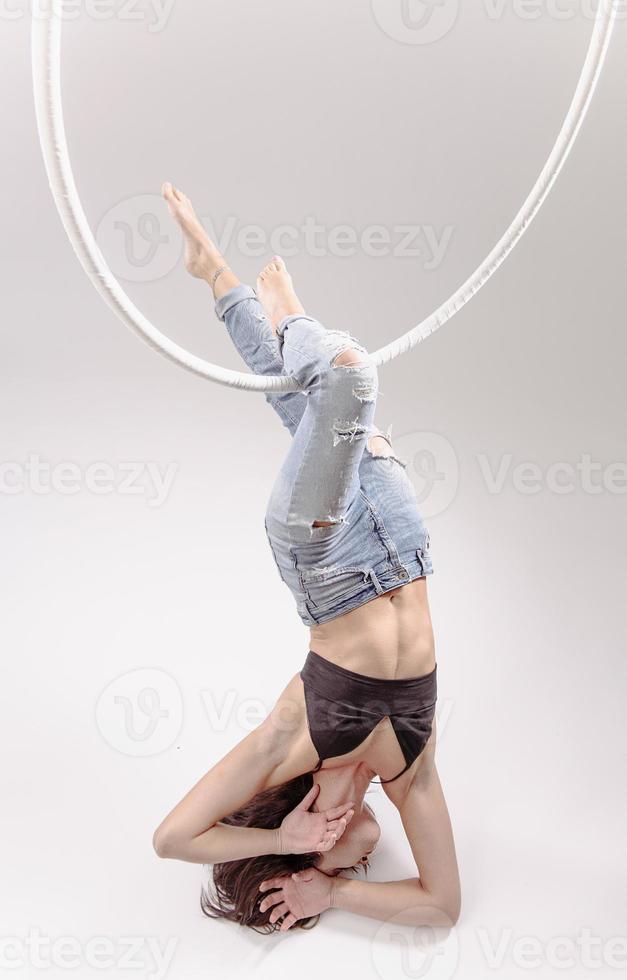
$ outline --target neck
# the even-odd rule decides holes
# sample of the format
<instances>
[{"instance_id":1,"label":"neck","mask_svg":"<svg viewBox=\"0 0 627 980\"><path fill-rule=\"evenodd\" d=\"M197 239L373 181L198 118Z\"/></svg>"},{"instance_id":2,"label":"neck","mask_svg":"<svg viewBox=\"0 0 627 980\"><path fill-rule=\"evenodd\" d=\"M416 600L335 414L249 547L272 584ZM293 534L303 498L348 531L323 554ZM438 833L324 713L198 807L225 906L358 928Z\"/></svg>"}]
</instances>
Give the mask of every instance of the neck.
<instances>
[{"instance_id":1,"label":"neck","mask_svg":"<svg viewBox=\"0 0 627 980\"><path fill-rule=\"evenodd\" d=\"M371 771L361 763L322 769L314 774L314 782L320 786L320 791L315 804L315 810L326 810L353 800L356 811L360 811L372 775Z\"/></svg>"}]
</instances>

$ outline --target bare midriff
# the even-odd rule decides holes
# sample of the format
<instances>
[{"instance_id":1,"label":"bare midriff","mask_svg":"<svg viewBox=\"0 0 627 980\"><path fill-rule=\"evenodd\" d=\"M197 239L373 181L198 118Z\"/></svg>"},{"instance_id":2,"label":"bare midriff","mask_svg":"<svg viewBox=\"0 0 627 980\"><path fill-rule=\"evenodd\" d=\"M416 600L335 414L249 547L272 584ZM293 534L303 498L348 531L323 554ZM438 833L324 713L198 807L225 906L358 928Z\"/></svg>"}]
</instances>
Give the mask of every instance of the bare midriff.
<instances>
[{"instance_id":1,"label":"bare midriff","mask_svg":"<svg viewBox=\"0 0 627 980\"><path fill-rule=\"evenodd\" d=\"M430 672L435 667L435 642L428 600L426 579L422 578L373 599L353 610L323 624L312 627L310 631L310 649L327 660L352 671L377 678L398 679L418 677Z\"/></svg>"}]
</instances>

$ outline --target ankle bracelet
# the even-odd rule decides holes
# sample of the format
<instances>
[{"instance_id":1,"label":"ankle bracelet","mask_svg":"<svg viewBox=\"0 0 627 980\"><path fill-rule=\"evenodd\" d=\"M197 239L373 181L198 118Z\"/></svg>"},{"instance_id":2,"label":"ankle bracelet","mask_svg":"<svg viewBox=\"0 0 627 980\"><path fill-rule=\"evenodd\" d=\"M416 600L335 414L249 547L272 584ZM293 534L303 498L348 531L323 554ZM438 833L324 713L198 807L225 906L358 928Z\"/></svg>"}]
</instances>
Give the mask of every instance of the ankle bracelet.
<instances>
[{"instance_id":1,"label":"ankle bracelet","mask_svg":"<svg viewBox=\"0 0 627 980\"><path fill-rule=\"evenodd\" d=\"M214 288L218 279L223 273L229 269L229 266L225 264L216 270L212 277L210 285L212 289Z\"/></svg>"}]
</instances>

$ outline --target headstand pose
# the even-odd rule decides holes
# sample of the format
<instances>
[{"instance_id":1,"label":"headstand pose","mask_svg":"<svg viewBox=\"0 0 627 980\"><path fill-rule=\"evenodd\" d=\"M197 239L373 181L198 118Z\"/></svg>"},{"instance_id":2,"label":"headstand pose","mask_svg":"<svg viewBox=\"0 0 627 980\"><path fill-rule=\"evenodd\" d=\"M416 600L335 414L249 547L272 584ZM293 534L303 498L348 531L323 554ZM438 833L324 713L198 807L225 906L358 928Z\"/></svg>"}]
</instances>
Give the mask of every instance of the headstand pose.
<instances>
[{"instance_id":1,"label":"headstand pose","mask_svg":"<svg viewBox=\"0 0 627 980\"><path fill-rule=\"evenodd\" d=\"M282 259L276 258L262 271L255 290L241 284L207 236L187 197L166 183L163 193L185 236L187 270L212 285L218 315L248 367L257 374L287 374L300 382L301 392L265 396L294 437L266 508L266 532L280 575L295 597L299 614L311 633L310 650L303 669L290 680L267 719L212 768L174 809L153 835L159 856L212 865L213 888L203 891L202 910L264 931L310 925L320 913L334 906L383 921L395 917L406 924L451 926L460 914L460 886L451 824L435 764L436 660L425 578L432 571L428 539L411 482L388 441L373 424L379 379L364 347L348 333L327 329L304 313ZM419 874L402 881L377 883L356 879L347 873L367 864L381 831L363 796L374 776L379 776L389 799L397 807Z\"/></svg>"}]
</instances>

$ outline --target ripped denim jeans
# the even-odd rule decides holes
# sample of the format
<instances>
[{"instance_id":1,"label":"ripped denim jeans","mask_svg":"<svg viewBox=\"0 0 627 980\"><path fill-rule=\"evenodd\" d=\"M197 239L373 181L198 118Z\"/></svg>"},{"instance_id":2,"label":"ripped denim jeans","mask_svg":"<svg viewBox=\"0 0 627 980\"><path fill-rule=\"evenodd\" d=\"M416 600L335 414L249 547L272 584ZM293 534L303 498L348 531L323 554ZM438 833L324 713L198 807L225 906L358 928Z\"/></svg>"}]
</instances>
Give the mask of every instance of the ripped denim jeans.
<instances>
[{"instance_id":1,"label":"ripped denim jeans","mask_svg":"<svg viewBox=\"0 0 627 980\"><path fill-rule=\"evenodd\" d=\"M369 446L372 436L383 435L374 423L378 391L378 374L365 348L349 332L325 329L316 319L302 315L284 318L275 335L252 288L240 284L219 300L215 309L249 368L256 374L287 374L301 385L299 392L265 395L294 438L270 494L265 520L266 533L281 578L293 593L301 620L308 626L328 621L382 594L432 572L429 537L418 508L415 491L402 461L394 455L376 455ZM354 364L335 363L348 349L358 353Z\"/></svg>"}]
</instances>

